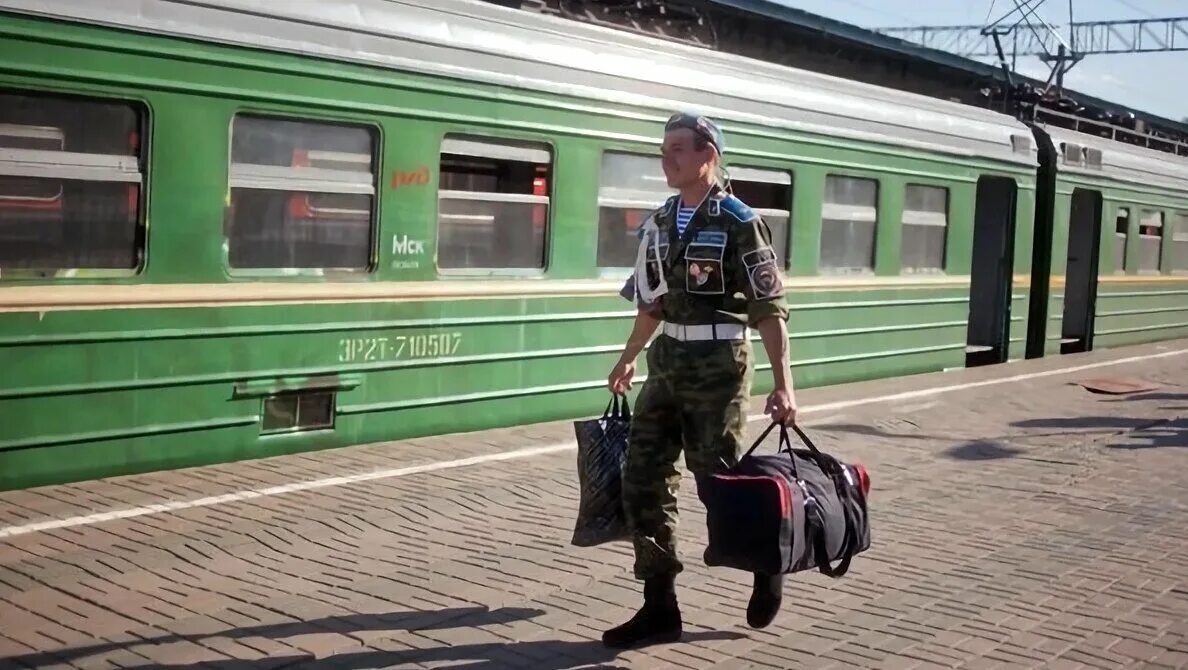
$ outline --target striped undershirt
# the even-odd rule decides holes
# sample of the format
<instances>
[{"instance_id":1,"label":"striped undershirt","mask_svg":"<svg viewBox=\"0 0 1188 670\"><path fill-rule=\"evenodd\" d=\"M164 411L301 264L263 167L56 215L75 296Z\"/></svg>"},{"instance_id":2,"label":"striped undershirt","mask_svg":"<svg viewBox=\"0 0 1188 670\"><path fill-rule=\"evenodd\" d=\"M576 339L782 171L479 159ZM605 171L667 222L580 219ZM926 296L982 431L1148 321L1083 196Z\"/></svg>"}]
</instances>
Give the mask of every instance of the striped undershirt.
<instances>
[{"instance_id":1,"label":"striped undershirt","mask_svg":"<svg viewBox=\"0 0 1188 670\"><path fill-rule=\"evenodd\" d=\"M683 236L688 225L696 211L697 208L693 207L685 207L681 206L678 210L676 222L677 225L678 235Z\"/></svg>"}]
</instances>

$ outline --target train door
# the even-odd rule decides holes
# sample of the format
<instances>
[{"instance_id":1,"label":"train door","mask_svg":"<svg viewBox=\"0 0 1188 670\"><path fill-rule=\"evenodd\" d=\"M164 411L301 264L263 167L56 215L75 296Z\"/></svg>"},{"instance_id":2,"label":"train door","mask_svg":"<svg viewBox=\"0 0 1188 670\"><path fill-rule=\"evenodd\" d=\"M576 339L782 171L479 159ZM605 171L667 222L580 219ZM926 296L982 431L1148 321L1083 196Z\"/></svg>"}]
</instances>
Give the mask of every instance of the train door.
<instances>
[{"instance_id":1,"label":"train door","mask_svg":"<svg viewBox=\"0 0 1188 670\"><path fill-rule=\"evenodd\" d=\"M1017 186L1013 178L984 176L979 179L977 186L971 276L969 320L967 334L966 363L968 367L1006 362L1009 351L1009 334L1016 212Z\"/></svg>"},{"instance_id":2,"label":"train door","mask_svg":"<svg viewBox=\"0 0 1188 670\"><path fill-rule=\"evenodd\" d=\"M1074 189L1071 205L1068 236L1068 255L1065 275L1064 306L1062 319L1061 354L1091 351L1092 347L1093 325L1098 278L1098 268L1101 233L1102 195L1098 190Z\"/></svg>"}]
</instances>

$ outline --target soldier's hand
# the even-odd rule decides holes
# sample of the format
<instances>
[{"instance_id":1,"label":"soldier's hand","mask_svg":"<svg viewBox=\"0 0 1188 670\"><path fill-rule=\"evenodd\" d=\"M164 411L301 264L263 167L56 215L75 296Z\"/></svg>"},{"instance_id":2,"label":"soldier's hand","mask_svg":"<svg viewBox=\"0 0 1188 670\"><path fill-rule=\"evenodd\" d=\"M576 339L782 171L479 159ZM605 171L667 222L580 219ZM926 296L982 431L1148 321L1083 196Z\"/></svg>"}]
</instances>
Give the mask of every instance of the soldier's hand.
<instances>
[{"instance_id":1,"label":"soldier's hand","mask_svg":"<svg viewBox=\"0 0 1188 670\"><path fill-rule=\"evenodd\" d=\"M765 414L769 415L774 422L784 425L794 425L797 417L797 407L794 392L790 389L776 389L768 396L765 410Z\"/></svg>"},{"instance_id":2,"label":"soldier's hand","mask_svg":"<svg viewBox=\"0 0 1188 670\"><path fill-rule=\"evenodd\" d=\"M628 362L621 362L617 364L608 377L608 387L613 393L624 394L632 388L632 380L636 369L636 365L634 361Z\"/></svg>"}]
</instances>

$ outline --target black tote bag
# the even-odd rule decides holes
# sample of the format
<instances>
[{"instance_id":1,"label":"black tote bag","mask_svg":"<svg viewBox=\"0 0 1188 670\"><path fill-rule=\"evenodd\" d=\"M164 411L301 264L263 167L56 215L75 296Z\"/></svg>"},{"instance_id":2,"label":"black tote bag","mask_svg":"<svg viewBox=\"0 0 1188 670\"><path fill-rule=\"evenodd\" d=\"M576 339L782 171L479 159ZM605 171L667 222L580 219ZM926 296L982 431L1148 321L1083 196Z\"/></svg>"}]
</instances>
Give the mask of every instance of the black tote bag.
<instances>
[{"instance_id":1,"label":"black tote bag","mask_svg":"<svg viewBox=\"0 0 1188 670\"><path fill-rule=\"evenodd\" d=\"M631 417L629 402L625 395L615 394L600 418L574 422L577 445L577 468L580 490L579 508L571 543L580 547L589 547L630 538L623 506L622 479L626 457Z\"/></svg>"}]
</instances>

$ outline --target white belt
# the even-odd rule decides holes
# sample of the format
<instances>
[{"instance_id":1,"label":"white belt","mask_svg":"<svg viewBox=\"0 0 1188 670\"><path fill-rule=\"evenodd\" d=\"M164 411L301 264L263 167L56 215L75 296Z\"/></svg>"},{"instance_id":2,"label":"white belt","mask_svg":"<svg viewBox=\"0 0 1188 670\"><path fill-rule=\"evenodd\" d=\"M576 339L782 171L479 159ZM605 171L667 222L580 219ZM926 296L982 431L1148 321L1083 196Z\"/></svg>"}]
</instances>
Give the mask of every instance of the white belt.
<instances>
[{"instance_id":1,"label":"white belt","mask_svg":"<svg viewBox=\"0 0 1188 670\"><path fill-rule=\"evenodd\" d=\"M740 324L716 324L684 325L664 322L662 331L665 335L681 341L714 340L742 340L747 338L747 326Z\"/></svg>"}]
</instances>

